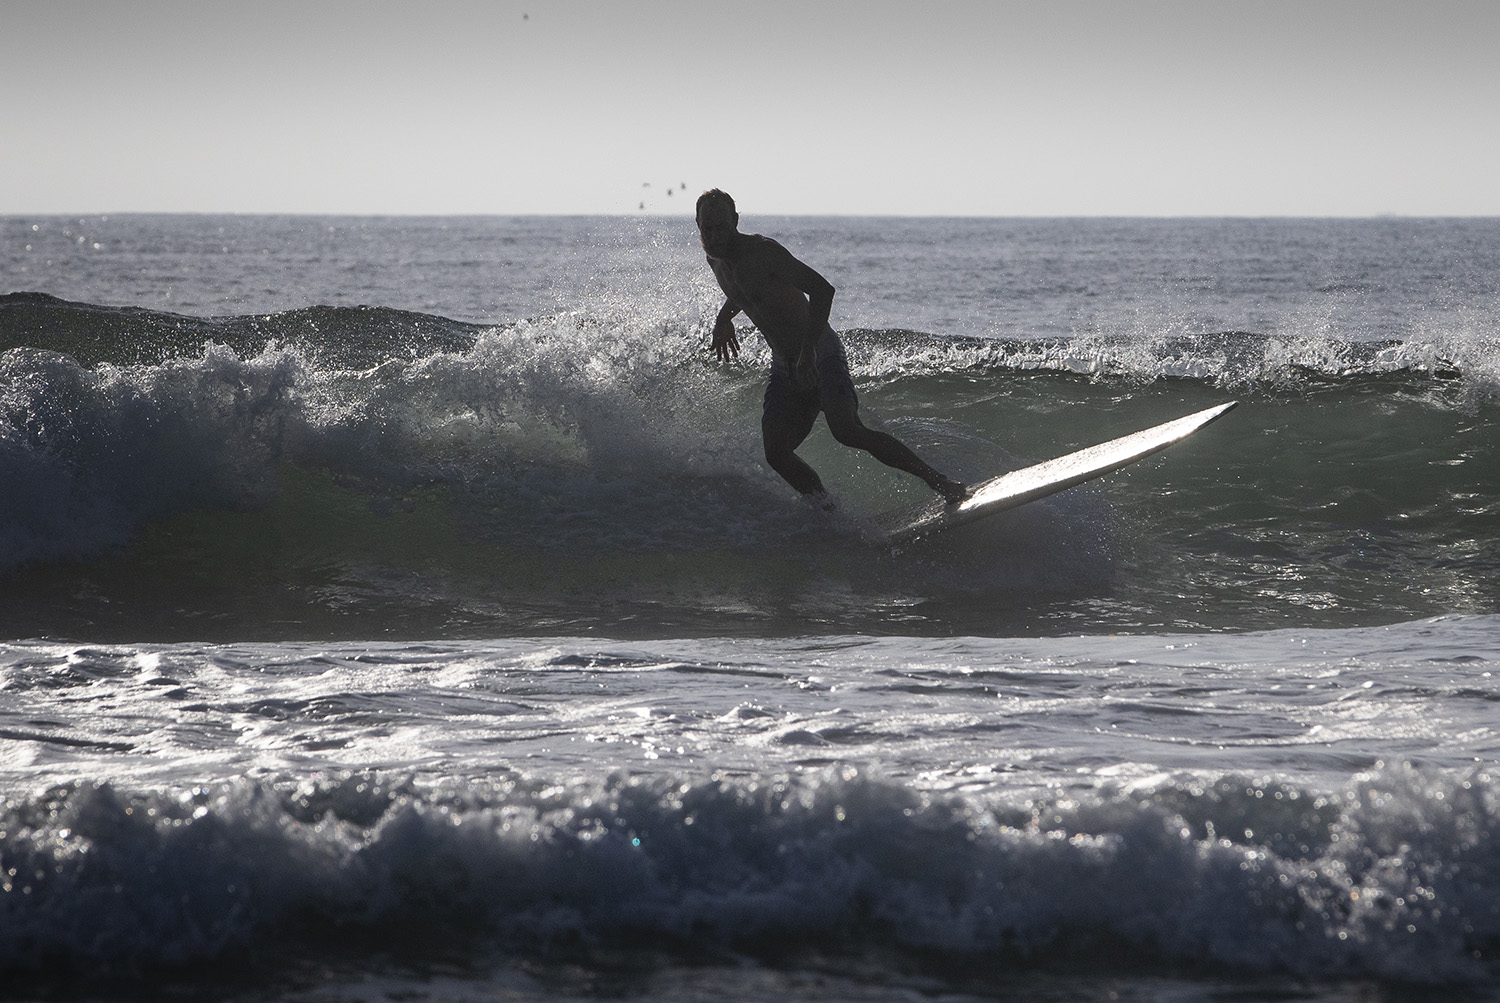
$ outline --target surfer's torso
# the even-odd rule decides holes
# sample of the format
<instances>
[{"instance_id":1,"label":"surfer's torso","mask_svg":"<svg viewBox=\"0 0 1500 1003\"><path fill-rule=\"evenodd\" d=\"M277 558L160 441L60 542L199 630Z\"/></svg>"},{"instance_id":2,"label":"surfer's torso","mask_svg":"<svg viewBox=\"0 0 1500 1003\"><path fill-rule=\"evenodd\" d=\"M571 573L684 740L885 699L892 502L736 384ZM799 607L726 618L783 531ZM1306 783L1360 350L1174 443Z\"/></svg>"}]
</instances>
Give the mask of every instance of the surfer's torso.
<instances>
[{"instance_id":1,"label":"surfer's torso","mask_svg":"<svg viewBox=\"0 0 1500 1003\"><path fill-rule=\"evenodd\" d=\"M794 282L792 265L801 264L775 240L755 234L739 234L731 253L722 257L708 256L708 262L725 296L749 318L766 339L775 357L779 357L784 366L801 358L818 332L811 331L809 303L804 291Z\"/></svg>"}]
</instances>

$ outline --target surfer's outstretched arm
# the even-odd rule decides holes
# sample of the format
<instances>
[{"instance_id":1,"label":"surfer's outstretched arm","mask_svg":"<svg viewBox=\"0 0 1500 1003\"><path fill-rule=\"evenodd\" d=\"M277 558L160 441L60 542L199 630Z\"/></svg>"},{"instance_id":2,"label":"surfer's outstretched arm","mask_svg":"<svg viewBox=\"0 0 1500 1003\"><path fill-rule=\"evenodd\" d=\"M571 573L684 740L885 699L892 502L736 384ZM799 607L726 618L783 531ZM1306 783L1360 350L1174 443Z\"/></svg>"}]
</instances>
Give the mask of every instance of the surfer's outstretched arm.
<instances>
[{"instance_id":1,"label":"surfer's outstretched arm","mask_svg":"<svg viewBox=\"0 0 1500 1003\"><path fill-rule=\"evenodd\" d=\"M733 318L740 312L740 308L727 299L717 315L712 331L711 346L719 362L726 362L739 354L740 344L733 323Z\"/></svg>"}]
</instances>

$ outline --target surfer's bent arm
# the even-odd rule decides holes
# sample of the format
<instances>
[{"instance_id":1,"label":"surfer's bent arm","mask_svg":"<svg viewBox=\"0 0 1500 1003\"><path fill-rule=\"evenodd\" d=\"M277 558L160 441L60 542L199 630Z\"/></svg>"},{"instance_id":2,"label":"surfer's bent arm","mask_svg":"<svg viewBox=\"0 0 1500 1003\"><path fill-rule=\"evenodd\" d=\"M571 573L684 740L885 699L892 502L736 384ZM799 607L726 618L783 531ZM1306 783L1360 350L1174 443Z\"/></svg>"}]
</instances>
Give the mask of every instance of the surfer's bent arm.
<instances>
[{"instance_id":1,"label":"surfer's bent arm","mask_svg":"<svg viewBox=\"0 0 1500 1003\"><path fill-rule=\"evenodd\" d=\"M740 312L740 308L731 301L726 299L715 320L712 332L711 347L720 362L727 362L732 357L738 357L740 346L732 319Z\"/></svg>"},{"instance_id":2,"label":"surfer's bent arm","mask_svg":"<svg viewBox=\"0 0 1500 1003\"><path fill-rule=\"evenodd\" d=\"M828 327L835 290L833 286L820 274L812 268L793 258L796 268L791 278L794 285L808 296L809 306L809 339L815 342Z\"/></svg>"},{"instance_id":3,"label":"surfer's bent arm","mask_svg":"<svg viewBox=\"0 0 1500 1003\"><path fill-rule=\"evenodd\" d=\"M784 250L786 257L787 278L793 286L808 297L807 327L797 359L797 369L802 382L817 385L816 346L824 331L829 330L831 310L835 289L821 274Z\"/></svg>"},{"instance_id":4,"label":"surfer's bent arm","mask_svg":"<svg viewBox=\"0 0 1500 1003\"><path fill-rule=\"evenodd\" d=\"M828 326L835 289L820 273L803 262L777 242L765 238L763 249L766 270L776 275L807 297L808 339L815 342Z\"/></svg>"}]
</instances>

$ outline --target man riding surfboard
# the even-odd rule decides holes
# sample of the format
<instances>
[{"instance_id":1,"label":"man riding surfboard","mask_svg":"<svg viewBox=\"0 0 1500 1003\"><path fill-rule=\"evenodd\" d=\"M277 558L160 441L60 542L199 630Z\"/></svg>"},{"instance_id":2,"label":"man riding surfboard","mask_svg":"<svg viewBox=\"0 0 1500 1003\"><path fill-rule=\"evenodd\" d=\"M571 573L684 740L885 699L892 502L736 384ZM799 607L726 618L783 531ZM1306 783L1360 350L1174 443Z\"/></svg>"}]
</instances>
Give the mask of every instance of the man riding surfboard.
<instances>
[{"instance_id":1,"label":"man riding surfboard","mask_svg":"<svg viewBox=\"0 0 1500 1003\"><path fill-rule=\"evenodd\" d=\"M740 232L733 198L714 188L698 198L696 219L702 247L726 300L714 321L711 346L719 362L738 356L740 346L732 319L743 311L766 338L772 353L771 377L764 397L762 431L766 463L798 491L831 508L831 502L818 474L794 452L810 432L820 411L837 442L869 452L884 464L914 474L951 504L965 498L966 486L934 469L893 436L864 426L858 415L858 400L843 345L829 323L834 286L770 237Z\"/></svg>"}]
</instances>

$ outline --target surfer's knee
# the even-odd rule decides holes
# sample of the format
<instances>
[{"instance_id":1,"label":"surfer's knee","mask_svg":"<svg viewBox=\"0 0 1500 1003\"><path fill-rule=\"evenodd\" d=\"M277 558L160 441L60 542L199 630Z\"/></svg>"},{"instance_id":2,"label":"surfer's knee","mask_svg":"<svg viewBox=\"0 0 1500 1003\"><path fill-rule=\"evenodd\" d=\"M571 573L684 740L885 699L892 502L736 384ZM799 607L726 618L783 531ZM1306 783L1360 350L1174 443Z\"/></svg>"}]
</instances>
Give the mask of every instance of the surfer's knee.
<instances>
[{"instance_id":1,"label":"surfer's knee","mask_svg":"<svg viewBox=\"0 0 1500 1003\"><path fill-rule=\"evenodd\" d=\"M793 452L788 450L773 453L769 448L765 454L767 464L781 477L802 495L826 493L824 486L816 472Z\"/></svg>"},{"instance_id":2,"label":"surfer's knee","mask_svg":"<svg viewBox=\"0 0 1500 1003\"><path fill-rule=\"evenodd\" d=\"M875 433L861 422L856 413L851 410L825 414L830 432L841 445L869 450L870 444Z\"/></svg>"}]
</instances>

